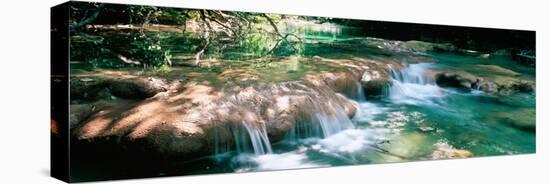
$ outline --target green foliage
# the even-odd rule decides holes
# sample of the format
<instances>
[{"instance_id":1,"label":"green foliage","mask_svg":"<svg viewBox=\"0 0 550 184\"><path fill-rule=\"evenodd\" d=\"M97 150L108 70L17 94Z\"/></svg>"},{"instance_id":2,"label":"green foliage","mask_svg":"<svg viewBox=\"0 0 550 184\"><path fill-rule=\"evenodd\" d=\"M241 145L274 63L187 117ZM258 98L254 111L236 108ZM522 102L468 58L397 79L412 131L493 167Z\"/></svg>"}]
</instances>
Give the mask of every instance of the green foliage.
<instances>
[{"instance_id":1,"label":"green foliage","mask_svg":"<svg viewBox=\"0 0 550 184\"><path fill-rule=\"evenodd\" d=\"M71 44L71 61L76 60L91 64L95 67L112 67L143 66L164 72L166 68L171 65L171 58L173 53L187 57L201 54L199 58L220 58L230 57L237 60L246 60L269 55L298 55L303 54L303 45L297 36L288 36L287 33L294 33L304 30L286 30L281 28L281 21L299 19L300 17L288 17L284 15L266 15L262 13L228 12L213 10L205 10L185 9L131 5L110 5L88 4L73 8L75 17L70 17L75 24L88 17L91 12L101 12L99 16L90 22L85 22L83 29L76 30L75 34L101 37L101 40L84 39L80 44ZM135 27L148 24L177 25L176 31L164 31L157 32L146 29L140 29ZM89 25L114 25L133 24L129 26L122 26L113 28L107 27L95 27Z\"/></svg>"},{"instance_id":2,"label":"green foliage","mask_svg":"<svg viewBox=\"0 0 550 184\"><path fill-rule=\"evenodd\" d=\"M141 36L135 35L128 48L127 54L129 58L136 60L142 63L147 66L155 67L159 67L165 65L170 65L170 60L172 56L170 50L162 47L161 42L161 38L156 34L151 34L147 36Z\"/></svg>"},{"instance_id":3,"label":"green foliage","mask_svg":"<svg viewBox=\"0 0 550 184\"><path fill-rule=\"evenodd\" d=\"M106 39L101 36L96 36L84 34L79 34L71 37L70 52L70 58L71 62L79 64L72 64L71 67L76 66L80 69L85 69L89 70L98 67L105 67L109 68L114 67L122 67L126 65L125 63L119 61L109 48L106 47Z\"/></svg>"},{"instance_id":4,"label":"green foliage","mask_svg":"<svg viewBox=\"0 0 550 184\"><path fill-rule=\"evenodd\" d=\"M145 22L145 19L153 17L159 14L157 10L157 7L143 6L128 6L127 11L128 11L128 15L130 19L130 23L141 23ZM146 16L149 14L149 17Z\"/></svg>"},{"instance_id":5,"label":"green foliage","mask_svg":"<svg viewBox=\"0 0 550 184\"><path fill-rule=\"evenodd\" d=\"M158 34L154 33L143 36L137 33L135 33L128 36L113 36L107 35L103 37L84 34L71 37L71 61L76 61L89 64L95 67L114 67L135 66L135 64L129 64L124 62L120 57L121 56L130 60L139 62L141 66L153 67L153 69L164 67L168 67L171 63L172 53L171 55L171 50L162 46L162 39Z\"/></svg>"},{"instance_id":6,"label":"green foliage","mask_svg":"<svg viewBox=\"0 0 550 184\"><path fill-rule=\"evenodd\" d=\"M251 53L256 56L262 56L268 53L274 46L276 41L272 38L266 34L254 33L250 34L248 34L241 40L240 41L240 45L246 53Z\"/></svg>"}]
</instances>

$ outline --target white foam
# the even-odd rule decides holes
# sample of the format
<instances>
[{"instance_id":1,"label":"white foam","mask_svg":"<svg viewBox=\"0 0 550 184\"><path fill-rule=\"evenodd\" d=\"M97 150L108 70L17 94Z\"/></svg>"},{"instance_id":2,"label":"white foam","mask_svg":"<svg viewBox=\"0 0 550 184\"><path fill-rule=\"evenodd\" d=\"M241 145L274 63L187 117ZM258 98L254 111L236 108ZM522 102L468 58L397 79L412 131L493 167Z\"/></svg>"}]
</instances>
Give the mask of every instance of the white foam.
<instances>
[{"instance_id":1,"label":"white foam","mask_svg":"<svg viewBox=\"0 0 550 184\"><path fill-rule=\"evenodd\" d=\"M318 164L308 160L308 158L306 154L307 148L303 148L298 150L279 154L271 154L257 155L243 154L239 156L237 161L243 165L251 164L256 166L249 168L240 168L236 171L243 170L258 170L263 171L270 170L293 169L305 168L320 167L329 166L325 164Z\"/></svg>"},{"instance_id":2,"label":"white foam","mask_svg":"<svg viewBox=\"0 0 550 184\"><path fill-rule=\"evenodd\" d=\"M424 104L434 104L432 100L446 96L446 92L441 88L434 83L430 78L426 77L426 70L432 66L426 63L422 63L420 64L410 64L407 68L400 70L391 69L391 73L392 81L392 85L389 89L389 99L394 103L409 104L413 105Z\"/></svg>"},{"instance_id":3,"label":"white foam","mask_svg":"<svg viewBox=\"0 0 550 184\"><path fill-rule=\"evenodd\" d=\"M359 104L359 107L353 119L356 121L362 122L367 121L372 121L376 115L382 114L383 113L387 110L386 108L382 108L373 103L367 102L361 102L357 104Z\"/></svg>"},{"instance_id":4,"label":"white foam","mask_svg":"<svg viewBox=\"0 0 550 184\"><path fill-rule=\"evenodd\" d=\"M378 140L382 137L380 135L386 130L380 129L376 130L368 129L348 129L320 140L317 145L313 145L312 148L316 148L322 152L352 153L367 149L371 147Z\"/></svg>"}]
</instances>

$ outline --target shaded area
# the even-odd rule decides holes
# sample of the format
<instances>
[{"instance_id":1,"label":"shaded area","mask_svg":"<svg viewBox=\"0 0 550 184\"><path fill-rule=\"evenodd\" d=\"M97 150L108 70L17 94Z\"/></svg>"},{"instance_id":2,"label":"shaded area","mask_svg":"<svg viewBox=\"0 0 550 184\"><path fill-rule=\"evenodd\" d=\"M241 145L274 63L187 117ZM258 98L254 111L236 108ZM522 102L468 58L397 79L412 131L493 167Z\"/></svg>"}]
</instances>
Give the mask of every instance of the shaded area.
<instances>
[{"instance_id":1,"label":"shaded area","mask_svg":"<svg viewBox=\"0 0 550 184\"><path fill-rule=\"evenodd\" d=\"M71 88L70 115L72 179L76 181L216 173L257 171L425 160L432 160L529 153L535 153L535 101L534 32L333 19L256 13L85 3L74 3L71 26ZM528 62L518 62L518 50Z\"/></svg>"}]
</instances>

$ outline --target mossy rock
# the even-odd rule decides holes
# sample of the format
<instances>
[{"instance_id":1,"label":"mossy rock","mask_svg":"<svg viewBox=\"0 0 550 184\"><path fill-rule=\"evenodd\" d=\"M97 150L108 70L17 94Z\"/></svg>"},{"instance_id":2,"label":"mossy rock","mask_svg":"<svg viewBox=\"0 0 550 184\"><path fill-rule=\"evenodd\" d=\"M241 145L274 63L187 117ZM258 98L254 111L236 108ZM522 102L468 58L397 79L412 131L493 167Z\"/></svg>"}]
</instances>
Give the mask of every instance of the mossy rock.
<instances>
[{"instance_id":1,"label":"mossy rock","mask_svg":"<svg viewBox=\"0 0 550 184\"><path fill-rule=\"evenodd\" d=\"M522 110L517 110L510 112L500 112L495 114L495 117L497 117L499 121L506 124L516 128L528 131L535 132L536 130L536 111L533 109L520 109Z\"/></svg>"}]
</instances>

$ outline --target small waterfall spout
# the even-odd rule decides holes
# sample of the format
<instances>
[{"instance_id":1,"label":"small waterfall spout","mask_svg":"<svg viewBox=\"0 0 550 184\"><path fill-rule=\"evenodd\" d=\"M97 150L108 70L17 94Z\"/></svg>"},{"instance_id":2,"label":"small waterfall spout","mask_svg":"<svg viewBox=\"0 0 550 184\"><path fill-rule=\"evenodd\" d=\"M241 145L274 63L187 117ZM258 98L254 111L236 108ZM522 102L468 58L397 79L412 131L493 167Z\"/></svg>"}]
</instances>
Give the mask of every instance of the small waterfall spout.
<instances>
[{"instance_id":1,"label":"small waterfall spout","mask_svg":"<svg viewBox=\"0 0 550 184\"><path fill-rule=\"evenodd\" d=\"M253 153L256 155L261 155L273 153L272 152L271 144L267 134L266 126L262 124L258 126L252 124L245 121L242 121L241 123L231 127L226 128L231 132L233 138L233 142L219 141L219 133L215 135L214 154L217 155L222 155L229 152L233 150L239 153Z\"/></svg>"},{"instance_id":2,"label":"small waterfall spout","mask_svg":"<svg viewBox=\"0 0 550 184\"><path fill-rule=\"evenodd\" d=\"M328 102L325 104L315 107L315 113L311 114L308 120L297 122L295 126L290 135L290 139L309 138L313 137L322 138L328 137L337 133L345 130L354 128L354 125L350 118L348 117L342 107L338 105Z\"/></svg>"},{"instance_id":3,"label":"small waterfall spout","mask_svg":"<svg viewBox=\"0 0 550 184\"><path fill-rule=\"evenodd\" d=\"M362 86L361 83L357 82L356 83L356 97L355 97L358 102L362 102L366 101L366 95Z\"/></svg>"},{"instance_id":4,"label":"small waterfall spout","mask_svg":"<svg viewBox=\"0 0 550 184\"><path fill-rule=\"evenodd\" d=\"M391 78L401 83L410 83L424 85L429 85L434 84L434 81L427 77L426 76L426 70L430 67L430 63L421 63L419 64L412 64L408 65L408 67L404 69L392 69L390 70Z\"/></svg>"},{"instance_id":5,"label":"small waterfall spout","mask_svg":"<svg viewBox=\"0 0 550 184\"><path fill-rule=\"evenodd\" d=\"M247 122L243 121L242 123L248 133L253 149L256 155L261 155L265 154L272 153L272 151L271 144L267 135L267 133L265 125L263 124L258 128L248 124Z\"/></svg>"},{"instance_id":6,"label":"small waterfall spout","mask_svg":"<svg viewBox=\"0 0 550 184\"><path fill-rule=\"evenodd\" d=\"M267 131L265 125L263 124L256 126L245 121L242 121L242 123L231 129L235 145L235 150L239 153L253 153L257 155L262 155L272 153L271 144L267 135ZM216 142L216 150L229 151L228 145L221 144ZM218 152L215 154L219 154L224 152ZM224 148L226 149L219 149Z\"/></svg>"},{"instance_id":7,"label":"small waterfall spout","mask_svg":"<svg viewBox=\"0 0 550 184\"><path fill-rule=\"evenodd\" d=\"M352 122L349 117L345 114L343 109L340 107L336 105L329 112L317 113L313 114L312 117L312 121L320 126L324 137L327 137L334 134L349 128L354 128L354 126Z\"/></svg>"},{"instance_id":8,"label":"small waterfall spout","mask_svg":"<svg viewBox=\"0 0 550 184\"><path fill-rule=\"evenodd\" d=\"M415 104L420 103L426 102L430 103L433 98L445 96L443 90L436 85L434 81L426 76L426 71L432 66L428 63L421 63L419 64L410 64L407 68L403 69L391 69L390 72L392 80L392 85L389 89L389 98L393 101L397 103Z\"/></svg>"}]
</instances>

